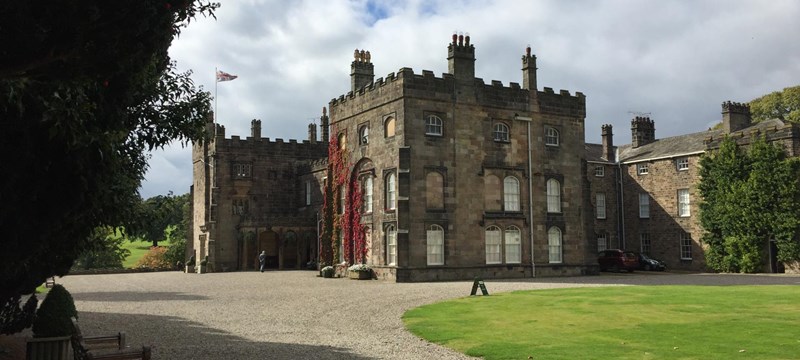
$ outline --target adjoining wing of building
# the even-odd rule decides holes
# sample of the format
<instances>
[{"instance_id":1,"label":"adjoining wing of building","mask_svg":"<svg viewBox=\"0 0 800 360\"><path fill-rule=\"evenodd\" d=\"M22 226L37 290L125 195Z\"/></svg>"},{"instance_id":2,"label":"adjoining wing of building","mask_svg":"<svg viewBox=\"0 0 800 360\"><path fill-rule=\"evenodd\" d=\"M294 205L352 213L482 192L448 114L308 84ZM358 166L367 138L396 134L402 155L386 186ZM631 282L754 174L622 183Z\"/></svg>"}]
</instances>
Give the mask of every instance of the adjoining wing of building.
<instances>
[{"instance_id":1,"label":"adjoining wing of building","mask_svg":"<svg viewBox=\"0 0 800 360\"><path fill-rule=\"evenodd\" d=\"M698 157L718 145L724 133L746 142L754 133L767 134L771 141L783 141L794 154L798 151L797 128L777 120L751 125L747 105L723 103L723 129L660 139L655 138L655 122L640 116L632 120L632 143L614 147L611 125L601 127L603 144L585 144L585 96L579 92L537 90L536 57L528 47L522 57L522 83L485 82L475 76L475 48L468 37L454 36L447 46L448 72L439 77L424 69L420 75L406 67L375 80L370 52L356 51L351 67L351 91L331 100L320 119L321 139L314 124L309 125L307 141L262 138L260 120L253 120L251 136L226 138L224 126L208 123L211 140L193 147L193 232L188 251L198 259L207 258L209 271L257 270L257 256L262 250L268 254L267 267L298 270L318 260L323 181L326 174L328 138L334 135L347 150L350 176L356 177L364 190L363 219L369 252L366 261L380 278L399 281L415 281L597 274L597 252L606 248L622 248L645 252L666 262L671 269L705 270L697 212Z\"/></svg>"}]
</instances>

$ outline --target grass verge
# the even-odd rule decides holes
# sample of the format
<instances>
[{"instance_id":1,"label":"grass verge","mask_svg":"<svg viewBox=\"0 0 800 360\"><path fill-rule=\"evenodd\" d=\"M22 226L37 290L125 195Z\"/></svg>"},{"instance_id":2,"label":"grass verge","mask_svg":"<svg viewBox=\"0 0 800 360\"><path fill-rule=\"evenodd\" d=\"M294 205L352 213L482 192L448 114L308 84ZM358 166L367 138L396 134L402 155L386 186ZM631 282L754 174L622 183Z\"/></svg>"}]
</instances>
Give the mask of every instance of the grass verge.
<instances>
[{"instance_id":1,"label":"grass verge","mask_svg":"<svg viewBox=\"0 0 800 360\"><path fill-rule=\"evenodd\" d=\"M130 250L130 254L123 263L123 268L133 268L137 261L147 253L152 246L152 242L142 241L126 241L122 247ZM164 240L159 242L159 246L169 246L172 244L168 241Z\"/></svg>"},{"instance_id":2,"label":"grass verge","mask_svg":"<svg viewBox=\"0 0 800 360\"><path fill-rule=\"evenodd\" d=\"M403 315L403 322L412 333L429 341L443 345L472 356L495 359L795 359L800 353L800 332L796 330L800 321L800 286L636 286L527 291L497 294L485 297L469 297L425 306L410 310Z\"/></svg>"}]
</instances>

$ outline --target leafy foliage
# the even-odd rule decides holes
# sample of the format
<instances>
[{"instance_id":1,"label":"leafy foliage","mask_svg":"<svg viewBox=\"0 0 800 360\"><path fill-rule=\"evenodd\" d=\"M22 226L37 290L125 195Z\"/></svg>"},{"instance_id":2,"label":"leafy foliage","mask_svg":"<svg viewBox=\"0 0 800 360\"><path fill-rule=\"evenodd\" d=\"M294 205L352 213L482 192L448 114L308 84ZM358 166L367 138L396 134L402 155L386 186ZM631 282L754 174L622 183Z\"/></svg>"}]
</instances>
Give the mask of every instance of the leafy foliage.
<instances>
[{"instance_id":1,"label":"leafy foliage","mask_svg":"<svg viewBox=\"0 0 800 360\"><path fill-rule=\"evenodd\" d=\"M48 293L41 305L36 313L36 318L33 324L33 333L35 337L51 337L72 335L73 329L70 318L73 317L77 318L78 314L71 295L61 284L55 284Z\"/></svg>"},{"instance_id":2,"label":"leafy foliage","mask_svg":"<svg viewBox=\"0 0 800 360\"><path fill-rule=\"evenodd\" d=\"M169 269L173 267L174 263L170 263L166 256L167 251L167 247L152 247L143 257L139 259L135 266L137 268L160 269Z\"/></svg>"},{"instance_id":3,"label":"leafy foliage","mask_svg":"<svg viewBox=\"0 0 800 360\"><path fill-rule=\"evenodd\" d=\"M706 255L707 264L714 270L728 272L756 272L762 268L768 241L774 239L778 248L777 259L784 262L800 259L800 245L797 239L797 231L800 221L796 215L800 210L800 189L798 160L786 157L784 150L776 144L769 144L762 138L756 139L746 152L739 148L734 140L726 137L718 151L705 155L701 160L700 181L698 189L704 201L700 205L700 221L705 231L701 240L709 246Z\"/></svg>"},{"instance_id":4,"label":"leafy foliage","mask_svg":"<svg viewBox=\"0 0 800 360\"><path fill-rule=\"evenodd\" d=\"M146 241L152 242L154 246L158 246L158 242L165 239L169 236L174 237L186 236L188 221L186 217L186 212L188 212L189 194L187 193L182 195L176 196L171 191L166 195L160 195L149 198L142 202L137 210L136 221L127 230L130 236L138 237ZM176 234L167 234L169 228L179 226Z\"/></svg>"},{"instance_id":5,"label":"leafy foliage","mask_svg":"<svg viewBox=\"0 0 800 360\"><path fill-rule=\"evenodd\" d=\"M140 200L137 190L147 168L147 151L164 146L174 140L203 140L206 120L210 114L210 94L194 87L190 72L177 73L175 64L168 58L168 49L172 41L188 23L198 15L212 16L218 5L201 0L179 2L175 5L161 0L84 0L51 2L44 6L36 1L0 1L0 42L5 50L0 50L0 153L14 155L3 158L0 182L0 231L3 235L3 250L0 257L0 304L18 295L30 293L49 276L65 274L82 251L91 247L91 234L97 227L129 225L135 217L134 209Z\"/></svg>"},{"instance_id":6,"label":"leafy foliage","mask_svg":"<svg viewBox=\"0 0 800 360\"><path fill-rule=\"evenodd\" d=\"M0 308L0 334L7 335L13 334L31 326L34 320L36 308L38 304L36 295L32 294L21 309L19 305L22 298L19 295L9 299Z\"/></svg>"},{"instance_id":7,"label":"leafy foliage","mask_svg":"<svg viewBox=\"0 0 800 360\"><path fill-rule=\"evenodd\" d=\"M749 103L753 121L758 122L774 118L795 123L800 123L800 86L786 87L781 91L776 91L753 100Z\"/></svg>"},{"instance_id":8,"label":"leafy foliage","mask_svg":"<svg viewBox=\"0 0 800 360\"><path fill-rule=\"evenodd\" d=\"M93 232L89 241L89 246L79 255L74 264L74 268L85 269L119 268L123 268L123 261L130 255L130 251L123 247L125 239L121 233L110 227L97 227Z\"/></svg>"}]
</instances>

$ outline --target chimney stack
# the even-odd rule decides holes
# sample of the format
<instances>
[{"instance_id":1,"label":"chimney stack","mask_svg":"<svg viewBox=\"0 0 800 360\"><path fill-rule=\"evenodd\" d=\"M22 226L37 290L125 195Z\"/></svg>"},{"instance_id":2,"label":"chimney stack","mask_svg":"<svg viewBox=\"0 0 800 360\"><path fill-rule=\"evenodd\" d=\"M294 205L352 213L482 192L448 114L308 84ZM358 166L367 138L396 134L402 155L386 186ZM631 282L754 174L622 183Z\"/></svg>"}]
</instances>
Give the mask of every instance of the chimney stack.
<instances>
[{"instance_id":1,"label":"chimney stack","mask_svg":"<svg viewBox=\"0 0 800 360\"><path fill-rule=\"evenodd\" d=\"M251 122L251 137L257 140L261 138L261 121L254 118Z\"/></svg>"},{"instance_id":2,"label":"chimney stack","mask_svg":"<svg viewBox=\"0 0 800 360\"><path fill-rule=\"evenodd\" d=\"M329 142L329 119L327 115L327 110L324 106L322 109L322 115L320 118L320 124L322 136L322 141L326 143Z\"/></svg>"},{"instance_id":3,"label":"chimney stack","mask_svg":"<svg viewBox=\"0 0 800 360\"><path fill-rule=\"evenodd\" d=\"M315 124L311 122L308 126L308 139L311 144L316 144L317 140L317 129Z\"/></svg>"},{"instance_id":4,"label":"chimney stack","mask_svg":"<svg viewBox=\"0 0 800 360\"><path fill-rule=\"evenodd\" d=\"M631 122L632 143L632 147L635 148L646 145L655 141L655 132L654 121L648 117L636 116Z\"/></svg>"},{"instance_id":5,"label":"chimney stack","mask_svg":"<svg viewBox=\"0 0 800 360\"><path fill-rule=\"evenodd\" d=\"M457 81L472 85L475 75L475 50L474 45L470 44L470 37L467 33L466 37L462 35L453 34L452 41L448 46L448 72L453 75Z\"/></svg>"},{"instance_id":6,"label":"chimney stack","mask_svg":"<svg viewBox=\"0 0 800 360\"><path fill-rule=\"evenodd\" d=\"M605 160L610 161L616 161L615 156L613 141L612 124L605 124L601 126L602 146L602 150L603 152L602 156Z\"/></svg>"},{"instance_id":7,"label":"chimney stack","mask_svg":"<svg viewBox=\"0 0 800 360\"><path fill-rule=\"evenodd\" d=\"M741 130L751 125L751 114L749 105L745 103L739 103L728 101L722 103L723 130L727 134Z\"/></svg>"},{"instance_id":8,"label":"chimney stack","mask_svg":"<svg viewBox=\"0 0 800 360\"><path fill-rule=\"evenodd\" d=\"M526 49L526 54L522 58L523 84L523 88L530 90L534 95L537 91L536 56L531 54L531 48L529 45Z\"/></svg>"},{"instance_id":9,"label":"chimney stack","mask_svg":"<svg viewBox=\"0 0 800 360\"><path fill-rule=\"evenodd\" d=\"M360 89L370 84L374 81L374 66L371 62L371 55L369 51L356 49L354 53L354 60L351 64L351 91L355 92Z\"/></svg>"}]
</instances>

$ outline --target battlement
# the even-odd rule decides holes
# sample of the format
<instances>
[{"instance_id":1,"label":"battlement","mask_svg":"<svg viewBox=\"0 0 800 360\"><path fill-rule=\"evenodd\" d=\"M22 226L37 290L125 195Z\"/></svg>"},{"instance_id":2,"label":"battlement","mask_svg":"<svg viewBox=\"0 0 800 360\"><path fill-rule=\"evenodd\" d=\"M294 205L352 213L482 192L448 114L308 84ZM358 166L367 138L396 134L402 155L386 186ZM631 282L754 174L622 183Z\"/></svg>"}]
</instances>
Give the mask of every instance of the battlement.
<instances>
[{"instance_id":1,"label":"battlement","mask_svg":"<svg viewBox=\"0 0 800 360\"><path fill-rule=\"evenodd\" d=\"M655 122L648 117L644 116L635 116L631 121L631 125L634 126L638 126L640 129L642 126L646 126L653 127Z\"/></svg>"},{"instance_id":2,"label":"battlement","mask_svg":"<svg viewBox=\"0 0 800 360\"><path fill-rule=\"evenodd\" d=\"M611 124L603 124L601 127L601 135L605 136L606 135L612 135L612 128L613 128Z\"/></svg>"},{"instance_id":3,"label":"battlement","mask_svg":"<svg viewBox=\"0 0 800 360\"><path fill-rule=\"evenodd\" d=\"M656 140L655 135L655 122L646 116L636 116L631 121L632 147L635 148L654 142Z\"/></svg>"},{"instance_id":4,"label":"battlement","mask_svg":"<svg viewBox=\"0 0 800 360\"><path fill-rule=\"evenodd\" d=\"M723 114L724 113L727 112L742 114L750 115L750 108L749 104L745 103L741 103L728 101L726 101L721 104Z\"/></svg>"},{"instance_id":5,"label":"battlement","mask_svg":"<svg viewBox=\"0 0 800 360\"><path fill-rule=\"evenodd\" d=\"M567 90L561 90L556 94L553 89L545 86L542 91L537 91L537 95L540 111L544 113L575 117L583 119L586 113L585 96L582 92L575 92L574 96Z\"/></svg>"},{"instance_id":6,"label":"battlement","mask_svg":"<svg viewBox=\"0 0 800 360\"><path fill-rule=\"evenodd\" d=\"M252 137L248 137L244 139L237 135L234 135L229 138L221 137L218 132L218 136L213 146L217 152L241 148L256 149L256 151L271 151L291 153L319 152L323 156L326 154L327 144L319 142L313 143L308 140L299 141L294 139L285 140L281 138L270 139L261 137L257 138Z\"/></svg>"}]
</instances>

